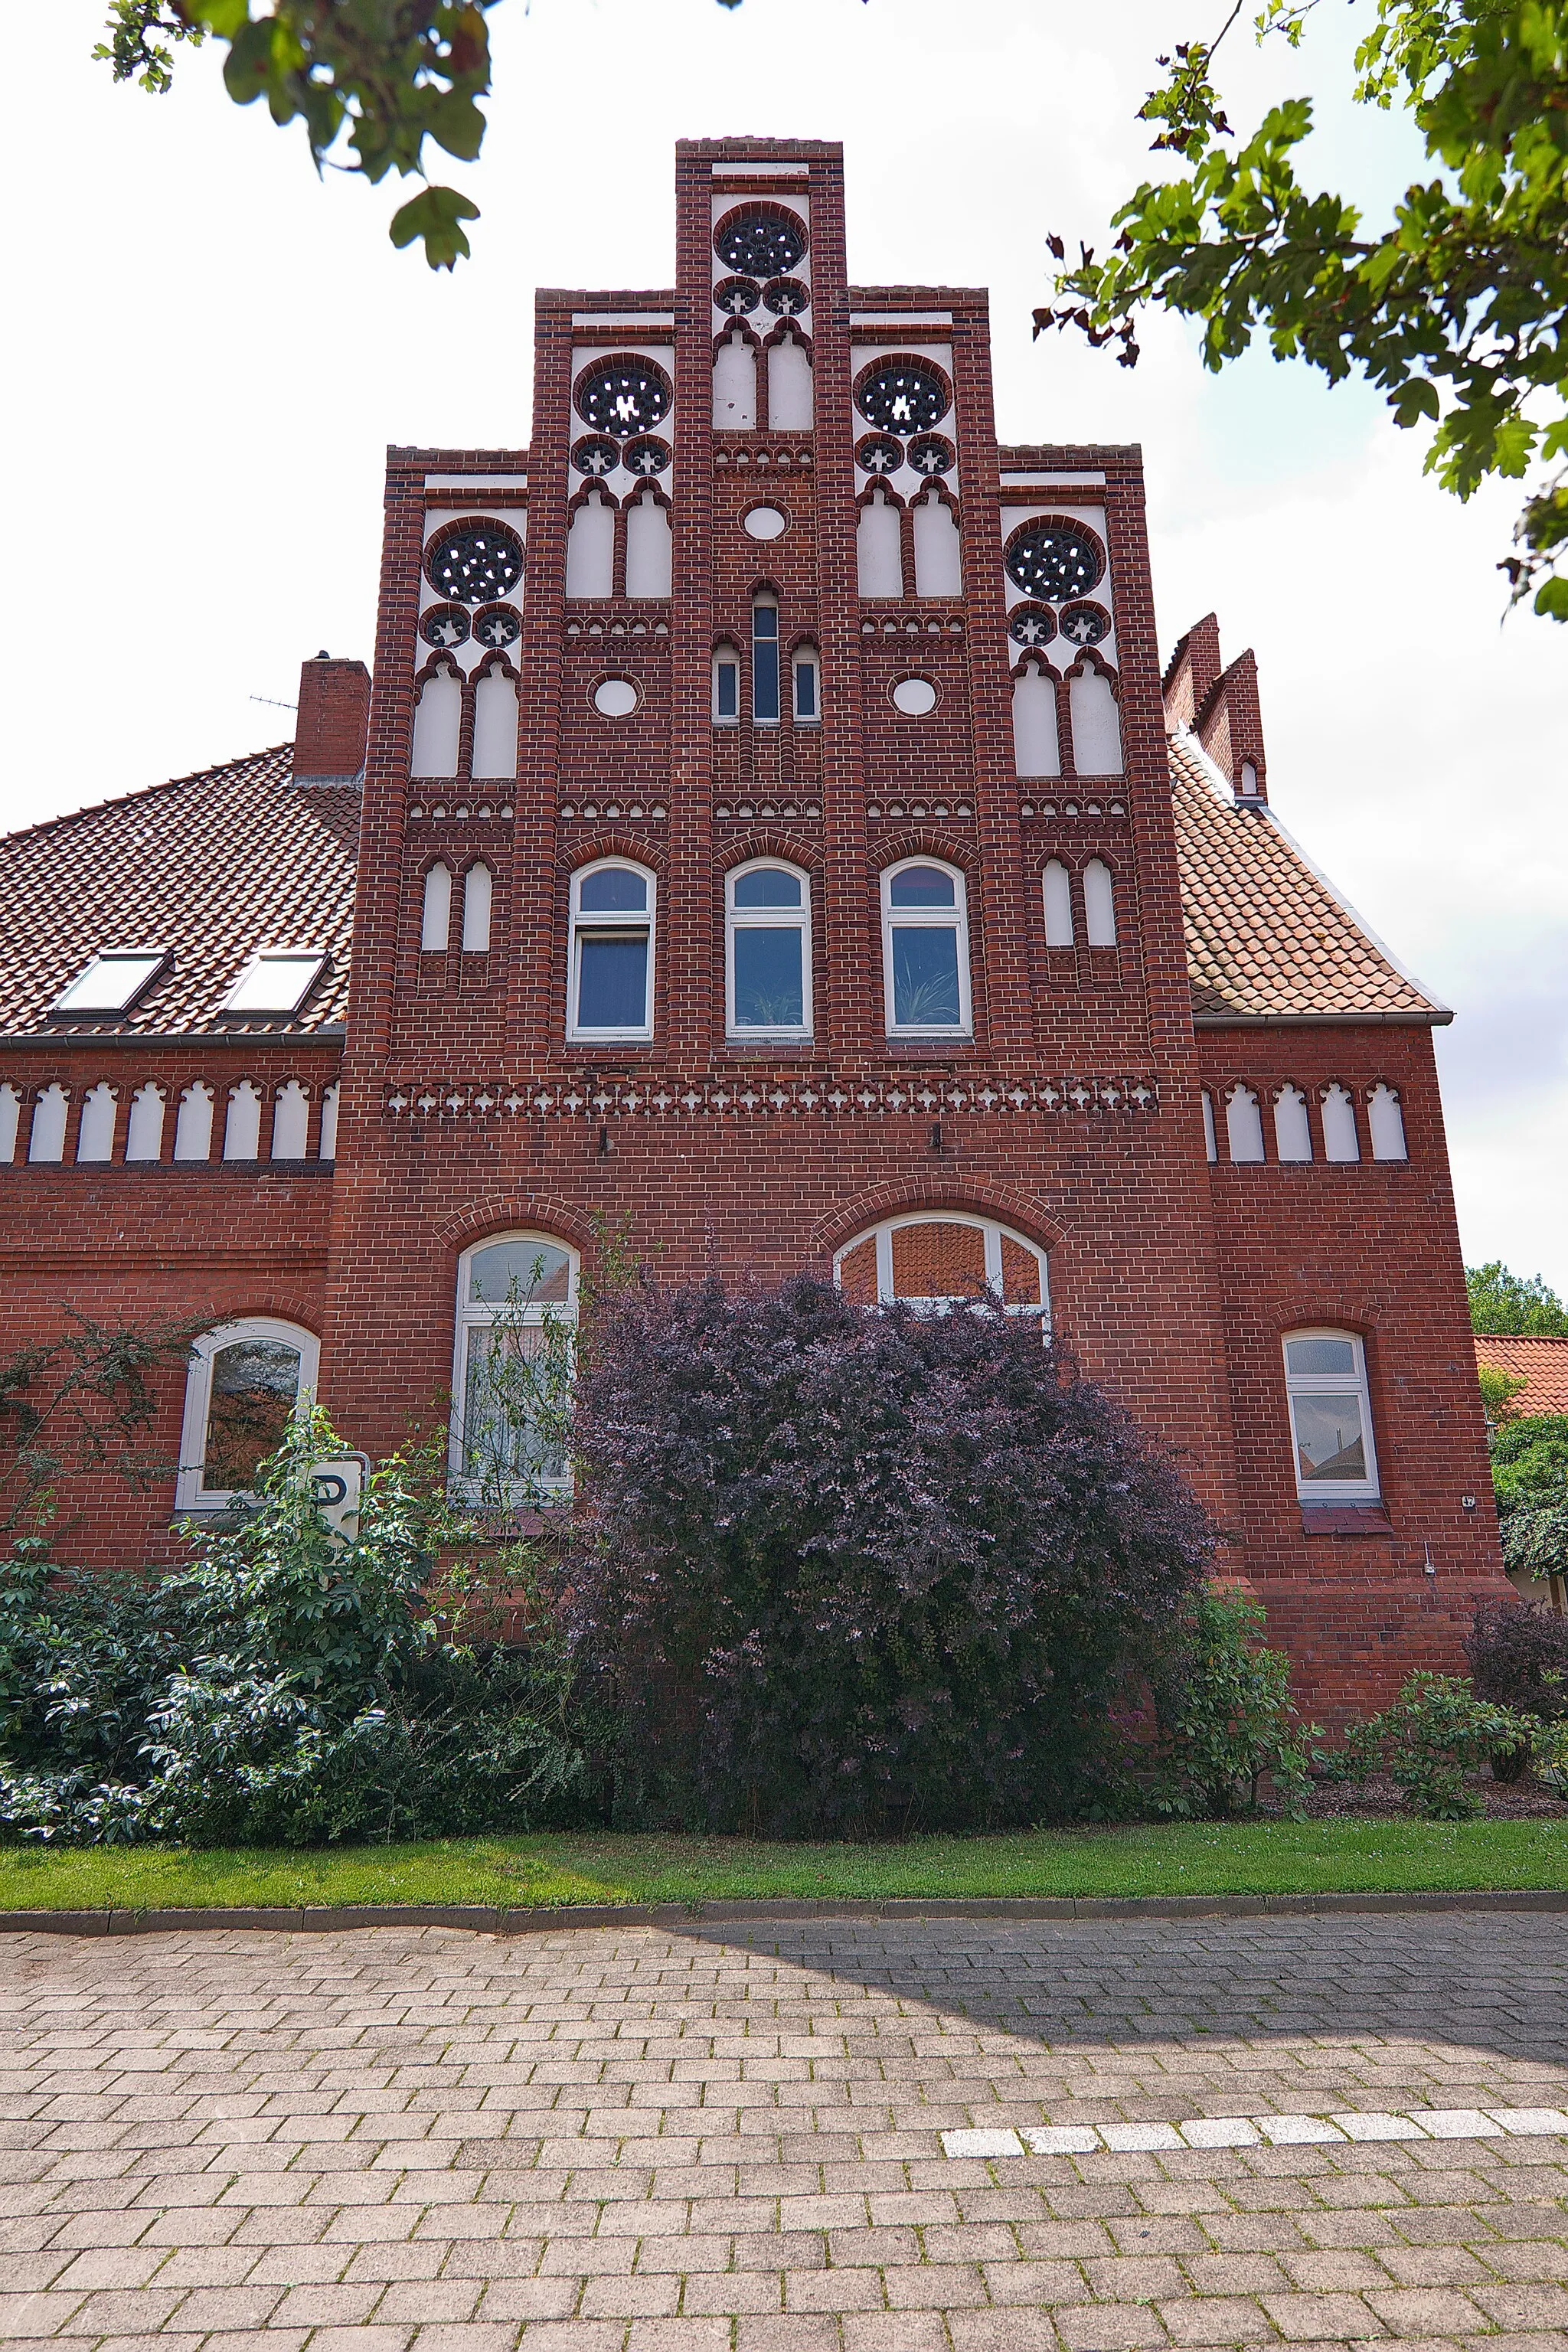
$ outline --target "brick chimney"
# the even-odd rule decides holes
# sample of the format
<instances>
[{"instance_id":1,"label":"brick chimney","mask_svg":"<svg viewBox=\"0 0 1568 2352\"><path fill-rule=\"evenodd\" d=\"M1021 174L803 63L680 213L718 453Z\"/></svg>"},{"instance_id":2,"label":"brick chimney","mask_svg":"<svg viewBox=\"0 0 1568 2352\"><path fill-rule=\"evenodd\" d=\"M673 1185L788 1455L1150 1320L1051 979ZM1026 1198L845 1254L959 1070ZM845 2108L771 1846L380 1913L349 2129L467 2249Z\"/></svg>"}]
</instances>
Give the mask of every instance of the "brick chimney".
<instances>
[{"instance_id":1,"label":"brick chimney","mask_svg":"<svg viewBox=\"0 0 1568 2352\"><path fill-rule=\"evenodd\" d=\"M1241 802L1256 803L1267 800L1267 771L1255 655L1247 648L1227 668L1222 666L1217 620L1212 613L1198 622L1176 646L1163 682L1167 725L1190 727Z\"/></svg>"},{"instance_id":2,"label":"brick chimney","mask_svg":"<svg viewBox=\"0 0 1568 2352\"><path fill-rule=\"evenodd\" d=\"M364 664L357 659L335 659L324 651L301 665L292 775L298 783L357 782L364 771L372 678Z\"/></svg>"}]
</instances>

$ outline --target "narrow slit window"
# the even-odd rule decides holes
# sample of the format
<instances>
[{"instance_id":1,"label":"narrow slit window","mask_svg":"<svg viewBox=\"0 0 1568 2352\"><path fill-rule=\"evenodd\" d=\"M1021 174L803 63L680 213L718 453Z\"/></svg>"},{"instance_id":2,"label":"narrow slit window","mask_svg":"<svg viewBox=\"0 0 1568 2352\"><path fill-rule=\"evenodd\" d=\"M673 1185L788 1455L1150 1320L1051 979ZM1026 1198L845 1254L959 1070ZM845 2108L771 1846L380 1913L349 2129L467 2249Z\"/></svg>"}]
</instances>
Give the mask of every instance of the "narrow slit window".
<instances>
[{"instance_id":1,"label":"narrow slit window","mask_svg":"<svg viewBox=\"0 0 1568 2352\"><path fill-rule=\"evenodd\" d=\"M713 719L716 724L733 725L739 721L741 669L739 653L731 646L725 646L716 652L713 662Z\"/></svg>"},{"instance_id":2,"label":"narrow slit window","mask_svg":"<svg viewBox=\"0 0 1568 2352\"><path fill-rule=\"evenodd\" d=\"M821 714L818 656L815 647L803 647L796 652L794 660L794 717L797 724L814 725L819 722Z\"/></svg>"},{"instance_id":3,"label":"narrow slit window","mask_svg":"<svg viewBox=\"0 0 1568 2352\"><path fill-rule=\"evenodd\" d=\"M771 596L760 595L754 600L752 613L752 720L757 725L777 725L781 716L779 624L777 604Z\"/></svg>"}]
</instances>

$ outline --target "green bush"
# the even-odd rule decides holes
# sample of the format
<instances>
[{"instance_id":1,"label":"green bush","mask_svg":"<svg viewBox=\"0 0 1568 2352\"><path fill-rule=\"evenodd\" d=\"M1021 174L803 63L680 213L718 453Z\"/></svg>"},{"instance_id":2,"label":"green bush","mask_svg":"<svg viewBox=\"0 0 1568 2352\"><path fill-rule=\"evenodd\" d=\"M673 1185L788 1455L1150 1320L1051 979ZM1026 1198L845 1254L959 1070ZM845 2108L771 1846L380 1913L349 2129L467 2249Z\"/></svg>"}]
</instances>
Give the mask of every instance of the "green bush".
<instances>
[{"instance_id":1,"label":"green bush","mask_svg":"<svg viewBox=\"0 0 1568 2352\"><path fill-rule=\"evenodd\" d=\"M524 1646L476 1637L487 1579L438 1565L441 1549L458 1538L434 1463L395 1455L369 1478L354 1541L345 1544L330 1530L315 1503L309 1465L344 1449L320 1414L299 1420L258 1475L256 1505L234 1524L193 1528L191 1565L161 1580L53 1571L37 1546L21 1546L0 1575L0 1821L12 1833L68 1844L156 1836L193 1843L307 1843L536 1827L574 1816L584 1801L587 1766L575 1727L573 1668L533 1560L517 1547L494 1562L488 1582L522 1594L531 1623Z\"/></svg>"},{"instance_id":2,"label":"green bush","mask_svg":"<svg viewBox=\"0 0 1568 2352\"><path fill-rule=\"evenodd\" d=\"M1415 1809L1431 1820L1468 1819L1480 1811L1479 1801L1466 1785L1466 1776L1488 1763L1494 1756L1531 1743L1535 1726L1530 1718L1477 1696L1470 1680L1420 1670L1411 1674L1394 1705L1373 1723L1388 1772Z\"/></svg>"},{"instance_id":3,"label":"green bush","mask_svg":"<svg viewBox=\"0 0 1568 2352\"><path fill-rule=\"evenodd\" d=\"M1152 1801L1153 1810L1165 1814L1222 1819L1243 1808L1256 1809L1261 1777L1268 1773L1288 1813L1298 1816L1310 1782L1310 1742L1321 1737L1321 1726L1303 1723L1290 1696L1290 1664L1285 1654L1262 1643L1267 1614L1258 1602L1241 1594L1209 1591L1193 1603L1173 1646L1173 1663L1155 1685L1155 1708L1160 1735L1159 1769Z\"/></svg>"}]
</instances>

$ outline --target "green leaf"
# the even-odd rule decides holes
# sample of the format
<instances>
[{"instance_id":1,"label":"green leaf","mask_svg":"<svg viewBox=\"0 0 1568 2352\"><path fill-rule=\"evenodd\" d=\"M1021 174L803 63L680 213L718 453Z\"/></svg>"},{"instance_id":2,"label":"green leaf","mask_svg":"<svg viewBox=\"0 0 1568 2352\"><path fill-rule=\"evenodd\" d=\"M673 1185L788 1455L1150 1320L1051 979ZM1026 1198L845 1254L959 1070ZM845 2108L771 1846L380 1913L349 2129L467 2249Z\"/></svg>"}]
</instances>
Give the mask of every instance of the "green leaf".
<instances>
[{"instance_id":1,"label":"green leaf","mask_svg":"<svg viewBox=\"0 0 1568 2352\"><path fill-rule=\"evenodd\" d=\"M468 256L471 247L460 222L479 218L479 208L458 192L444 185L432 185L403 205L394 215L389 231L393 242L400 248L422 238L427 261L431 268L451 268L458 257Z\"/></svg>"}]
</instances>

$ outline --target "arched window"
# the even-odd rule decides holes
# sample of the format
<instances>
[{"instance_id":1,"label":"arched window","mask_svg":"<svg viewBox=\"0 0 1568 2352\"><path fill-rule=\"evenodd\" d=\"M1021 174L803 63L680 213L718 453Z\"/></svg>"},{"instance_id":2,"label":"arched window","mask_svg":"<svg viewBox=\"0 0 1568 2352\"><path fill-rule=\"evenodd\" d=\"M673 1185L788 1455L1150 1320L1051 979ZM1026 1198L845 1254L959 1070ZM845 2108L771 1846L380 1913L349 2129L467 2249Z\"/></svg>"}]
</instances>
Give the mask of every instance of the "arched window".
<instances>
[{"instance_id":1,"label":"arched window","mask_svg":"<svg viewBox=\"0 0 1568 2352\"><path fill-rule=\"evenodd\" d=\"M1047 942L1049 947L1070 949L1074 944L1074 927L1070 877L1068 868L1059 859L1051 859L1043 869L1043 889Z\"/></svg>"},{"instance_id":2,"label":"arched window","mask_svg":"<svg viewBox=\"0 0 1568 2352\"><path fill-rule=\"evenodd\" d=\"M185 1087L181 1094L176 1118L174 1155L176 1162L205 1162L210 1157L214 1100L213 1091L198 1079Z\"/></svg>"},{"instance_id":3,"label":"arched window","mask_svg":"<svg viewBox=\"0 0 1568 2352\"><path fill-rule=\"evenodd\" d=\"M1298 1490L1303 1502L1328 1503L1371 1500L1377 1496L1378 1486L1363 1341L1356 1334L1329 1329L1310 1329L1290 1333L1284 1338L1285 1374Z\"/></svg>"},{"instance_id":4,"label":"arched window","mask_svg":"<svg viewBox=\"0 0 1568 2352\"><path fill-rule=\"evenodd\" d=\"M1256 1093L1244 1085L1238 1084L1231 1088L1226 1097L1226 1114L1229 1157L1234 1163L1261 1163L1266 1158L1259 1105Z\"/></svg>"},{"instance_id":5,"label":"arched window","mask_svg":"<svg viewBox=\"0 0 1568 2352\"><path fill-rule=\"evenodd\" d=\"M959 528L952 508L933 487L914 503L912 518L917 595L922 598L952 598L963 593L963 575Z\"/></svg>"},{"instance_id":6,"label":"arched window","mask_svg":"<svg viewBox=\"0 0 1568 2352\"><path fill-rule=\"evenodd\" d=\"M1058 776L1061 772L1056 681L1049 672L1032 662L1021 671L1014 682L1012 709L1016 775L1021 779Z\"/></svg>"},{"instance_id":7,"label":"arched window","mask_svg":"<svg viewBox=\"0 0 1568 2352\"><path fill-rule=\"evenodd\" d=\"M579 1262L575 1252L546 1234L521 1233L491 1237L465 1252L458 1265L450 1457L453 1483L466 1496L499 1506L536 1499L567 1489L571 1480L558 1425L571 1369L572 1335L577 1318Z\"/></svg>"},{"instance_id":8,"label":"arched window","mask_svg":"<svg viewBox=\"0 0 1568 2352\"><path fill-rule=\"evenodd\" d=\"M482 861L477 861L468 868L464 880L463 910L461 947L464 953L480 953L489 951L490 943L492 898L492 876L490 867Z\"/></svg>"},{"instance_id":9,"label":"arched window","mask_svg":"<svg viewBox=\"0 0 1568 2352\"><path fill-rule=\"evenodd\" d=\"M323 1161L331 1161L335 1160L340 1094L338 1086L334 1083L323 1091L318 1150L318 1158Z\"/></svg>"},{"instance_id":10,"label":"arched window","mask_svg":"<svg viewBox=\"0 0 1568 2352\"><path fill-rule=\"evenodd\" d=\"M567 598L608 598L613 593L616 522L616 509L604 491L595 488L573 509L568 534L564 593Z\"/></svg>"},{"instance_id":11,"label":"arched window","mask_svg":"<svg viewBox=\"0 0 1568 2352\"><path fill-rule=\"evenodd\" d=\"M651 872L629 863L611 859L580 869L571 879L568 1036L573 1039L648 1038L653 1031L653 935L656 885Z\"/></svg>"},{"instance_id":12,"label":"arched window","mask_svg":"<svg viewBox=\"0 0 1568 2352\"><path fill-rule=\"evenodd\" d=\"M718 345L713 366L713 425L720 430L751 430L755 428L757 406L757 373L755 348L742 329L738 326Z\"/></svg>"},{"instance_id":13,"label":"arched window","mask_svg":"<svg viewBox=\"0 0 1568 2352\"><path fill-rule=\"evenodd\" d=\"M252 1487L258 1465L279 1447L300 1397L315 1391L320 1346L313 1335L292 1324L265 1317L228 1323L199 1338L192 1347L176 1488L176 1508L187 1511L223 1509Z\"/></svg>"},{"instance_id":14,"label":"arched window","mask_svg":"<svg viewBox=\"0 0 1568 2352\"><path fill-rule=\"evenodd\" d=\"M299 1080L289 1080L276 1090L269 1156L275 1161L301 1161L306 1158L309 1126L309 1099L304 1087Z\"/></svg>"},{"instance_id":15,"label":"arched window","mask_svg":"<svg viewBox=\"0 0 1568 2352\"><path fill-rule=\"evenodd\" d=\"M731 645L724 643L715 650L712 667L713 686L712 717L716 724L733 725L739 722L741 667L739 651Z\"/></svg>"},{"instance_id":16,"label":"arched window","mask_svg":"<svg viewBox=\"0 0 1568 2352\"><path fill-rule=\"evenodd\" d=\"M1310 1162L1313 1157L1311 1139L1306 1097L1300 1089L1288 1083L1280 1087L1275 1097L1274 1118L1277 1159L1281 1162Z\"/></svg>"},{"instance_id":17,"label":"arched window","mask_svg":"<svg viewBox=\"0 0 1568 2352\"><path fill-rule=\"evenodd\" d=\"M63 1160L69 1097L65 1087L57 1082L42 1089L35 1100L30 1132L28 1158L31 1163L50 1163Z\"/></svg>"},{"instance_id":18,"label":"arched window","mask_svg":"<svg viewBox=\"0 0 1568 2352\"><path fill-rule=\"evenodd\" d=\"M879 484L860 507L857 535L858 595L863 599L900 598L903 593L903 578L900 510Z\"/></svg>"},{"instance_id":19,"label":"arched window","mask_svg":"<svg viewBox=\"0 0 1568 2352\"><path fill-rule=\"evenodd\" d=\"M422 953L445 952L448 944L450 919L452 869L444 862L438 861L426 869L424 880L420 947Z\"/></svg>"},{"instance_id":20,"label":"arched window","mask_svg":"<svg viewBox=\"0 0 1568 2352\"><path fill-rule=\"evenodd\" d=\"M1070 680L1069 698L1075 772L1079 777L1119 775L1122 772L1123 758L1118 705L1109 678L1093 668L1074 676Z\"/></svg>"},{"instance_id":21,"label":"arched window","mask_svg":"<svg viewBox=\"0 0 1568 2352\"><path fill-rule=\"evenodd\" d=\"M814 420L813 362L804 344L787 329L768 349L767 364L769 425L773 432L811 431Z\"/></svg>"},{"instance_id":22,"label":"arched window","mask_svg":"<svg viewBox=\"0 0 1568 2352\"><path fill-rule=\"evenodd\" d=\"M897 1300L928 1312L991 1297L1000 1297L1009 1313L1048 1320L1049 1300L1046 1255L1032 1243L989 1219L957 1212L921 1212L889 1220L840 1249L835 1260L835 1278L846 1296L859 1305L888 1305Z\"/></svg>"},{"instance_id":23,"label":"arched window","mask_svg":"<svg viewBox=\"0 0 1568 2352\"><path fill-rule=\"evenodd\" d=\"M114 1088L107 1082L99 1082L84 1097L79 1129L76 1157L79 1162L107 1162L112 1160L117 1115L117 1099Z\"/></svg>"},{"instance_id":24,"label":"arched window","mask_svg":"<svg viewBox=\"0 0 1568 2352\"><path fill-rule=\"evenodd\" d=\"M127 1162L158 1162L162 1156L165 1103L163 1092L154 1083L148 1082L136 1090L132 1099L128 1126L125 1155Z\"/></svg>"},{"instance_id":25,"label":"arched window","mask_svg":"<svg viewBox=\"0 0 1568 2352\"><path fill-rule=\"evenodd\" d=\"M763 590L752 599L752 714L754 724L777 725L781 717L781 689L779 622L776 597Z\"/></svg>"},{"instance_id":26,"label":"arched window","mask_svg":"<svg viewBox=\"0 0 1568 2352\"><path fill-rule=\"evenodd\" d=\"M881 878L886 1025L889 1034L968 1034L972 1023L966 896L963 876L954 867L916 857L887 869Z\"/></svg>"},{"instance_id":27,"label":"arched window","mask_svg":"<svg viewBox=\"0 0 1568 2352\"><path fill-rule=\"evenodd\" d=\"M474 781L515 779L517 772L518 702L516 684L503 670L492 668L480 677L475 688L474 725L471 770Z\"/></svg>"},{"instance_id":28,"label":"arched window","mask_svg":"<svg viewBox=\"0 0 1568 2352\"><path fill-rule=\"evenodd\" d=\"M1402 1161L1407 1159L1407 1147L1399 1096L1394 1088L1381 1082L1372 1089L1368 1098L1368 1121L1373 1160Z\"/></svg>"},{"instance_id":29,"label":"arched window","mask_svg":"<svg viewBox=\"0 0 1568 2352\"><path fill-rule=\"evenodd\" d=\"M793 714L796 725L814 725L819 723L821 716L819 656L815 645L802 644L793 655Z\"/></svg>"},{"instance_id":30,"label":"arched window","mask_svg":"<svg viewBox=\"0 0 1568 2352\"><path fill-rule=\"evenodd\" d=\"M226 1118L223 1157L226 1161L253 1160L258 1158L261 1108L260 1093L255 1084L248 1080L241 1080L230 1089Z\"/></svg>"},{"instance_id":31,"label":"arched window","mask_svg":"<svg viewBox=\"0 0 1568 2352\"><path fill-rule=\"evenodd\" d=\"M458 773L462 713L462 687L455 668L444 662L422 683L414 715L410 771L411 777L453 778Z\"/></svg>"},{"instance_id":32,"label":"arched window","mask_svg":"<svg viewBox=\"0 0 1568 2352\"><path fill-rule=\"evenodd\" d=\"M1083 887L1087 942L1090 947L1115 947L1117 931L1112 876L1103 861L1091 857L1084 866Z\"/></svg>"},{"instance_id":33,"label":"arched window","mask_svg":"<svg viewBox=\"0 0 1568 2352\"><path fill-rule=\"evenodd\" d=\"M809 879L802 871L783 864L759 860L733 870L726 878L727 1026L731 1035L799 1037L809 1034L812 1025Z\"/></svg>"},{"instance_id":34,"label":"arched window","mask_svg":"<svg viewBox=\"0 0 1568 2352\"><path fill-rule=\"evenodd\" d=\"M1321 1090L1321 1107L1325 1158L1329 1162L1356 1162L1361 1156L1354 1105L1349 1090L1338 1082L1331 1082Z\"/></svg>"},{"instance_id":35,"label":"arched window","mask_svg":"<svg viewBox=\"0 0 1568 2352\"><path fill-rule=\"evenodd\" d=\"M626 572L627 597L644 599L665 599L671 594L673 553L669 510L651 488L646 488L626 510Z\"/></svg>"}]
</instances>

